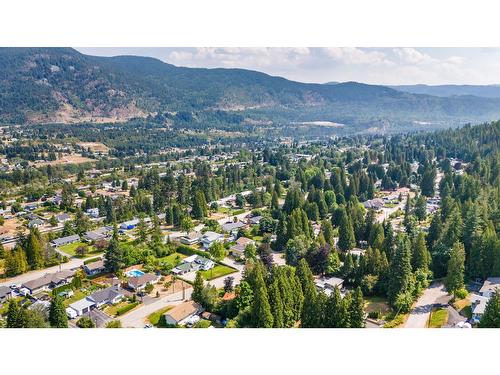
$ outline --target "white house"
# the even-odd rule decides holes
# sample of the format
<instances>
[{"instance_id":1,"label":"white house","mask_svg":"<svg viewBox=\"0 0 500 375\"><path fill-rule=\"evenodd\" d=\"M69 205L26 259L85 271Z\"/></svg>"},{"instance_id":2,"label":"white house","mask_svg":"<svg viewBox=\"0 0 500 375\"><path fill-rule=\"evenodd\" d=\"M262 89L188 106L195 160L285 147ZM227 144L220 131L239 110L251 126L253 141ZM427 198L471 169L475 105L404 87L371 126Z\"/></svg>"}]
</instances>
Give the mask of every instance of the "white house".
<instances>
[{"instance_id":1,"label":"white house","mask_svg":"<svg viewBox=\"0 0 500 375\"><path fill-rule=\"evenodd\" d=\"M69 305L67 310L67 314L70 318L76 314L76 316L80 316L88 312L93 308L95 307L95 302L92 301L86 298L77 301ZM73 310L73 312L68 312L68 308L69 309Z\"/></svg>"},{"instance_id":2,"label":"white house","mask_svg":"<svg viewBox=\"0 0 500 375\"><path fill-rule=\"evenodd\" d=\"M495 291L496 291L500 292L500 277L489 277L491 278L487 278L483 284L479 292L483 296L488 298L492 298L491 297Z\"/></svg>"},{"instance_id":3,"label":"white house","mask_svg":"<svg viewBox=\"0 0 500 375\"><path fill-rule=\"evenodd\" d=\"M190 232L190 233L181 237L180 238L180 242L186 245L194 245L200 242L200 238L201 239L203 235L199 232L193 231L195 232Z\"/></svg>"},{"instance_id":4,"label":"white house","mask_svg":"<svg viewBox=\"0 0 500 375\"><path fill-rule=\"evenodd\" d=\"M211 231L207 231L201 238L201 242L205 250L210 248L211 245L216 242L220 242L224 240L224 235L222 234Z\"/></svg>"},{"instance_id":5,"label":"white house","mask_svg":"<svg viewBox=\"0 0 500 375\"><path fill-rule=\"evenodd\" d=\"M472 318L475 323L478 323L482 317L484 313L487 304L489 300L489 297L481 296L483 295L472 294L471 297L471 302Z\"/></svg>"},{"instance_id":6,"label":"white house","mask_svg":"<svg viewBox=\"0 0 500 375\"><path fill-rule=\"evenodd\" d=\"M203 311L203 309L200 305L193 301L186 301L176 306L172 309L164 314L165 318L167 324L174 325L182 325L188 322L193 316L197 315Z\"/></svg>"}]
</instances>

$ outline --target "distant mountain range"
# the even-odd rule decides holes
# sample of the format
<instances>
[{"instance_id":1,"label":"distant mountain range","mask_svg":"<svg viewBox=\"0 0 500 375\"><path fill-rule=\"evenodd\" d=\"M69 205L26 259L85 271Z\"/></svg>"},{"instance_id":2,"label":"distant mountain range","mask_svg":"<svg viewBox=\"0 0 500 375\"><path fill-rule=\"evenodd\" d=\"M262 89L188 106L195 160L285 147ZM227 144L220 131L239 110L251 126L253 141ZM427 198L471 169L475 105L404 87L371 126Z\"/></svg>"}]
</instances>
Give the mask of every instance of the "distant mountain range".
<instances>
[{"instance_id":1,"label":"distant mountain range","mask_svg":"<svg viewBox=\"0 0 500 375\"><path fill-rule=\"evenodd\" d=\"M65 123L94 121L101 122L118 121L161 114L187 113L192 121L209 118L204 114L216 112L238 113L248 123L273 123L279 125L300 122L334 122L354 131L392 131L453 126L466 122L500 119L500 95L448 96L437 93L413 93L411 86L388 87L349 82L328 85L300 83L254 71L239 69L208 69L176 67L153 58L132 56L100 57L84 55L71 48L0 48L0 122L21 124L59 122ZM430 90L438 90L425 85Z\"/></svg>"},{"instance_id":2,"label":"distant mountain range","mask_svg":"<svg viewBox=\"0 0 500 375\"><path fill-rule=\"evenodd\" d=\"M500 98L500 85L429 85L420 84L416 85L405 85L387 86L399 91L407 92L417 94L423 94L444 97L467 95L489 98Z\"/></svg>"}]
</instances>

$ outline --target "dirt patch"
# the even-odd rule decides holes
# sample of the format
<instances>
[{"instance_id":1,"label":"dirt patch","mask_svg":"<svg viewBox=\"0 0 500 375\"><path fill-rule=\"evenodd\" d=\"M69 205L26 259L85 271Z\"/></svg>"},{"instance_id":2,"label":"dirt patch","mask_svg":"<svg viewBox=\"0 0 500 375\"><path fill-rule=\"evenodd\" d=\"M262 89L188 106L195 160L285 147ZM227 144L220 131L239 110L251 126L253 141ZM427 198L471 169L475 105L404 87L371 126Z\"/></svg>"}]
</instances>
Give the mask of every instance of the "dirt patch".
<instances>
[{"instance_id":1,"label":"dirt patch","mask_svg":"<svg viewBox=\"0 0 500 375\"><path fill-rule=\"evenodd\" d=\"M12 218L4 220L4 225L0 226L0 237L10 236L14 237L17 233L18 232L18 227L22 227L22 223L20 222L18 218ZM23 229L24 228L19 228L19 229Z\"/></svg>"},{"instance_id":2,"label":"dirt patch","mask_svg":"<svg viewBox=\"0 0 500 375\"><path fill-rule=\"evenodd\" d=\"M84 157L80 154L72 154L68 155L64 155L60 159L48 162L37 162L32 164L32 165L37 166L56 165L73 164L78 164L90 162L95 162L96 160L85 157Z\"/></svg>"},{"instance_id":3,"label":"dirt patch","mask_svg":"<svg viewBox=\"0 0 500 375\"><path fill-rule=\"evenodd\" d=\"M109 153L109 148L105 145L103 143L97 142L81 142L77 144L79 145L79 146L86 149L90 149L91 152L100 153L106 154Z\"/></svg>"}]
</instances>

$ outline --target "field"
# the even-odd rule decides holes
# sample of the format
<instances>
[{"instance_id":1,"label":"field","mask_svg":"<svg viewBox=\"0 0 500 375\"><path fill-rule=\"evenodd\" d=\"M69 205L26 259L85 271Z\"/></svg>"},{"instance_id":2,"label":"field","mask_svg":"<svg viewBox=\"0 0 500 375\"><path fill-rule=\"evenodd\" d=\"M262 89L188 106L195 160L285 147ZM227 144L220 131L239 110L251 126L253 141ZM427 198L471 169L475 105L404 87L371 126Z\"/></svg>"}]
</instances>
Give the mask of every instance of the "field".
<instances>
[{"instance_id":1,"label":"field","mask_svg":"<svg viewBox=\"0 0 500 375\"><path fill-rule=\"evenodd\" d=\"M224 276L232 273L237 272L236 270L227 266L221 265L217 265L211 269L207 271L201 271L201 273L205 280L210 280Z\"/></svg>"},{"instance_id":2,"label":"field","mask_svg":"<svg viewBox=\"0 0 500 375\"><path fill-rule=\"evenodd\" d=\"M439 308L437 309L433 309L431 313L428 325L429 328L440 328L444 325L445 325L448 319L448 313L447 309L443 308Z\"/></svg>"},{"instance_id":3,"label":"field","mask_svg":"<svg viewBox=\"0 0 500 375\"><path fill-rule=\"evenodd\" d=\"M469 298L467 296L466 298L459 300L458 300L453 303L453 307L462 315L468 318L471 318L472 316L471 306L471 302Z\"/></svg>"},{"instance_id":4,"label":"field","mask_svg":"<svg viewBox=\"0 0 500 375\"><path fill-rule=\"evenodd\" d=\"M109 148L105 145L103 143L97 142L81 142L77 144L79 145L79 146L86 149L90 149L91 152L98 153L106 154L109 153Z\"/></svg>"},{"instance_id":5,"label":"field","mask_svg":"<svg viewBox=\"0 0 500 375\"><path fill-rule=\"evenodd\" d=\"M374 312L380 312L382 318L383 317L384 317L390 313L391 311L386 299L381 297L373 296L369 296L365 298L366 304L366 311L367 313Z\"/></svg>"},{"instance_id":6,"label":"field","mask_svg":"<svg viewBox=\"0 0 500 375\"><path fill-rule=\"evenodd\" d=\"M118 311L122 309L126 309L130 307L130 310L125 311L127 312L133 309L132 305L134 305L135 304L127 300L126 301L122 301L114 305L109 306L104 309L103 311L107 314L113 317L118 316Z\"/></svg>"},{"instance_id":7,"label":"field","mask_svg":"<svg viewBox=\"0 0 500 375\"><path fill-rule=\"evenodd\" d=\"M95 251L94 247L90 246L87 244L83 242L79 241L80 242L77 242L61 246L59 248L61 251L71 256L78 257L76 253L76 249L80 246L86 246L88 249L88 251L84 258L92 256L96 254Z\"/></svg>"},{"instance_id":8,"label":"field","mask_svg":"<svg viewBox=\"0 0 500 375\"><path fill-rule=\"evenodd\" d=\"M171 265L173 267L177 266L181 261L182 259L186 258L186 255L178 253L174 253L169 255L158 259L161 263L167 263Z\"/></svg>"},{"instance_id":9,"label":"field","mask_svg":"<svg viewBox=\"0 0 500 375\"><path fill-rule=\"evenodd\" d=\"M58 165L75 164L80 164L90 162L95 162L95 160L83 156L79 154L72 154L68 155L63 155L62 158L53 161L47 162L42 162L34 163L35 166Z\"/></svg>"}]
</instances>

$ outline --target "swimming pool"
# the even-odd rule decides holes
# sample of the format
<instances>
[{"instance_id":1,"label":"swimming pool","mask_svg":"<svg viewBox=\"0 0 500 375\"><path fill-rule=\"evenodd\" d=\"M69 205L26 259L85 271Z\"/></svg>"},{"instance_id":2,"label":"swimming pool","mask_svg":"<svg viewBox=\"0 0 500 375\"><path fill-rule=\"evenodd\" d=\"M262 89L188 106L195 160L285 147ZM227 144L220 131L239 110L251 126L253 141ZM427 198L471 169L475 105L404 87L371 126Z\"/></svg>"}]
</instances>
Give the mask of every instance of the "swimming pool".
<instances>
[{"instance_id":1,"label":"swimming pool","mask_svg":"<svg viewBox=\"0 0 500 375\"><path fill-rule=\"evenodd\" d=\"M139 277L145 274L141 270L135 269L133 269L125 273L129 277Z\"/></svg>"}]
</instances>

